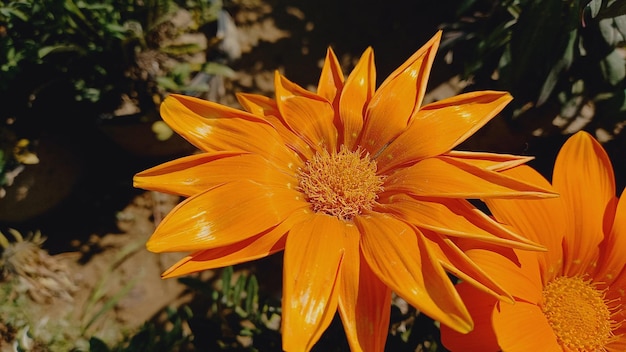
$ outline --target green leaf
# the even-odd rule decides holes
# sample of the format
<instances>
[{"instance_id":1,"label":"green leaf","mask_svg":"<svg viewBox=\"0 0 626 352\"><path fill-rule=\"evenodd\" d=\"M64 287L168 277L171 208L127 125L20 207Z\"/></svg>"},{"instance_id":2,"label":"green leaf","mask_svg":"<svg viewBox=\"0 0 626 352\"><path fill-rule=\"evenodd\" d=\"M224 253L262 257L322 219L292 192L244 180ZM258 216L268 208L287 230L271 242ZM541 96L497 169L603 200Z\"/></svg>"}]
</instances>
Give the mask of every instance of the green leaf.
<instances>
[{"instance_id":1,"label":"green leaf","mask_svg":"<svg viewBox=\"0 0 626 352\"><path fill-rule=\"evenodd\" d=\"M156 80L158 84L158 85L167 90L176 91L178 91L180 87L179 86L172 78L168 77L157 77Z\"/></svg>"},{"instance_id":2,"label":"green leaf","mask_svg":"<svg viewBox=\"0 0 626 352\"><path fill-rule=\"evenodd\" d=\"M626 15L622 15L614 18L614 24L617 31L621 34L623 38L626 38Z\"/></svg>"},{"instance_id":3,"label":"green leaf","mask_svg":"<svg viewBox=\"0 0 626 352\"><path fill-rule=\"evenodd\" d=\"M172 55L179 55L194 54L200 52L204 49L197 44L181 44L177 45L171 45L160 48L160 51Z\"/></svg>"},{"instance_id":4,"label":"green leaf","mask_svg":"<svg viewBox=\"0 0 626 352\"><path fill-rule=\"evenodd\" d=\"M594 18L598 15L602 7L602 2L605 0L594 0L590 1L588 5L587 5L590 10L591 13L591 17Z\"/></svg>"},{"instance_id":5,"label":"green leaf","mask_svg":"<svg viewBox=\"0 0 626 352\"><path fill-rule=\"evenodd\" d=\"M255 275L250 275L246 289L245 311L249 314L256 312L258 305L259 286Z\"/></svg>"},{"instance_id":6,"label":"green leaf","mask_svg":"<svg viewBox=\"0 0 626 352\"><path fill-rule=\"evenodd\" d=\"M570 37L565 51L562 57L556 63L549 72L548 76L544 82L537 100L537 106L541 105L547 101L557 83L562 72L570 67L574 59L574 48L577 42L577 29L570 31Z\"/></svg>"},{"instance_id":7,"label":"green leaf","mask_svg":"<svg viewBox=\"0 0 626 352\"><path fill-rule=\"evenodd\" d=\"M59 44L57 45L51 46L47 46L43 47L38 50L38 59L42 59L48 55L53 53L66 52L81 52L82 50L81 48L75 45Z\"/></svg>"},{"instance_id":8,"label":"green leaf","mask_svg":"<svg viewBox=\"0 0 626 352\"><path fill-rule=\"evenodd\" d=\"M626 76L626 63L623 57L617 50L614 50L602 60L600 62L600 66L605 80L614 86L618 84L623 81Z\"/></svg>"},{"instance_id":9,"label":"green leaf","mask_svg":"<svg viewBox=\"0 0 626 352\"><path fill-rule=\"evenodd\" d=\"M213 62L208 62L203 68L203 72L208 73L206 74L218 75L230 78L234 78L236 74L234 70L229 67L225 65Z\"/></svg>"},{"instance_id":10,"label":"green leaf","mask_svg":"<svg viewBox=\"0 0 626 352\"><path fill-rule=\"evenodd\" d=\"M29 18L27 14L15 8L7 7L4 7L0 8L0 14L1 14L5 17L11 18L12 17L16 17L25 22L26 22L30 19Z\"/></svg>"}]
</instances>

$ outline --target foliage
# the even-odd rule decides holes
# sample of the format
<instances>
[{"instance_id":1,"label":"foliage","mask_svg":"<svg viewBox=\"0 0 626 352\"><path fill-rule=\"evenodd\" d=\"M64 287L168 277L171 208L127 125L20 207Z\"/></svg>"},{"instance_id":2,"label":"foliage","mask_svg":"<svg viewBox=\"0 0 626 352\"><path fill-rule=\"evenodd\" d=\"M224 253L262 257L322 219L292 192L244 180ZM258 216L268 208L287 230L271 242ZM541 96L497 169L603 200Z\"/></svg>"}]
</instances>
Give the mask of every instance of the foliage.
<instances>
[{"instance_id":1,"label":"foliage","mask_svg":"<svg viewBox=\"0 0 626 352\"><path fill-rule=\"evenodd\" d=\"M592 128L601 128L611 135L617 134L626 120L625 90L626 86L626 54L625 50L626 26L626 9L621 1L609 0L579 0L557 1L525 0L465 0L458 10L460 20L445 25L447 39L441 48L450 50L461 62L464 78L473 80L474 86L493 88L510 91L515 98L509 116L514 119L547 111L552 123L561 130L572 132L593 120ZM536 130L535 134L550 134L550 126L540 126L543 130Z\"/></svg>"},{"instance_id":2,"label":"foliage","mask_svg":"<svg viewBox=\"0 0 626 352\"><path fill-rule=\"evenodd\" d=\"M280 302L272 299L259 290L259 286L255 275L244 271L234 271L233 266L222 268L219 280L215 283L191 276L178 279L195 292L195 302L194 311L197 317L205 317L192 322L192 329L202 329L195 332L196 340L196 347L201 350L254 351L263 351L280 350L281 343L279 330L280 316Z\"/></svg>"},{"instance_id":3,"label":"foliage","mask_svg":"<svg viewBox=\"0 0 626 352\"><path fill-rule=\"evenodd\" d=\"M190 55L206 53L207 48L189 44L176 44L173 39L187 32L211 35L204 27L216 21L223 5L220 0L148 0L144 1L122 0L11 0L0 2L0 94L3 98L3 108L0 112L0 199L4 194L4 190L28 163L15 152L19 141L24 140L31 152L36 152L37 139L41 134L54 128L68 130L88 126L121 106L123 96L142 111L154 110L162 95L172 91L190 90L205 91L203 84L190 85L191 78L198 72L216 74L232 74L227 67L213 63L188 67L186 61ZM184 25L174 25L172 21L184 10L190 14L190 20L183 19ZM162 66L155 72L145 69L156 65ZM52 107L57 113L49 114Z\"/></svg>"}]
</instances>

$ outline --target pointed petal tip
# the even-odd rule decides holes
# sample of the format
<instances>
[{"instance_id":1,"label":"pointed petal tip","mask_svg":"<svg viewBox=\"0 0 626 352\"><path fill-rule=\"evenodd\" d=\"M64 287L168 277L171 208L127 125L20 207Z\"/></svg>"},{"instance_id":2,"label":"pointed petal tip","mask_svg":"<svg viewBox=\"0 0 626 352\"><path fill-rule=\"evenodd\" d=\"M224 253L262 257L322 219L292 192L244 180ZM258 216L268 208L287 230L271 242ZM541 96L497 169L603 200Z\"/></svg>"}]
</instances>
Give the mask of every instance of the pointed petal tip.
<instances>
[{"instance_id":1,"label":"pointed petal tip","mask_svg":"<svg viewBox=\"0 0 626 352\"><path fill-rule=\"evenodd\" d=\"M471 332L474 328L474 324L470 317L466 318L459 316L453 315L449 315L449 321L444 324L450 328L460 333L465 334Z\"/></svg>"},{"instance_id":2,"label":"pointed petal tip","mask_svg":"<svg viewBox=\"0 0 626 352\"><path fill-rule=\"evenodd\" d=\"M167 252L167 248L168 246L162 241L158 241L151 239L149 239L146 243L146 249L151 252L154 253L162 253Z\"/></svg>"}]
</instances>

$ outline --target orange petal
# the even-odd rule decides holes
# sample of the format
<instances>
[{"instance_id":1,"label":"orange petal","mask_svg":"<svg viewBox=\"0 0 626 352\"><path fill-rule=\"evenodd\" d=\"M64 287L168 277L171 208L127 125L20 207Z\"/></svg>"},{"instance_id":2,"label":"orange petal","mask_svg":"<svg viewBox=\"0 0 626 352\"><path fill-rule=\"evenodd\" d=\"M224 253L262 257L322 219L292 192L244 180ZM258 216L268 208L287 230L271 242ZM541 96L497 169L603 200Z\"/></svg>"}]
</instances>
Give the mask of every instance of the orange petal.
<instances>
[{"instance_id":1,"label":"orange petal","mask_svg":"<svg viewBox=\"0 0 626 352\"><path fill-rule=\"evenodd\" d=\"M441 38L441 30L421 48L416 52L404 63L385 79L370 101L365 114L365 124L360 144L373 155L377 155L380 149L405 130L412 117L421 107L433 61Z\"/></svg>"},{"instance_id":2,"label":"orange petal","mask_svg":"<svg viewBox=\"0 0 626 352\"><path fill-rule=\"evenodd\" d=\"M374 62L374 57L372 49L368 47L361 57L359 61L346 80L341 96L339 104L339 116L343 130L341 134L343 142L349 149L352 149L357 141L363 126L363 118L365 107L374 93L376 81L376 74Z\"/></svg>"},{"instance_id":3,"label":"orange petal","mask_svg":"<svg viewBox=\"0 0 626 352\"><path fill-rule=\"evenodd\" d=\"M297 211L284 221L275 227L257 235L229 245L194 252L179 261L162 274L162 278L170 278L200 271L234 265L254 260L268 256L284 249L287 234L293 225L305 219L308 214L304 212Z\"/></svg>"},{"instance_id":4,"label":"orange petal","mask_svg":"<svg viewBox=\"0 0 626 352\"><path fill-rule=\"evenodd\" d=\"M405 193L420 197L449 198L462 198L485 199L491 198L548 197L556 195L548 189L536 186L500 173L487 170L453 159L442 156L423 160L409 167L401 169L386 178L384 188L386 192L395 193Z\"/></svg>"},{"instance_id":5,"label":"orange petal","mask_svg":"<svg viewBox=\"0 0 626 352\"><path fill-rule=\"evenodd\" d=\"M139 173L133 179L134 187L179 195L187 197L200 193L218 185L229 182L245 180L251 180L263 184L286 188L295 187L297 180L294 176L299 165L293 165L292 170L282 170L278 167L257 154L247 154L243 152L215 152L192 155L184 157L168 162L159 165Z\"/></svg>"},{"instance_id":6,"label":"orange petal","mask_svg":"<svg viewBox=\"0 0 626 352\"><path fill-rule=\"evenodd\" d=\"M344 253L344 242L346 234L346 223L334 217L321 214L315 214L305 221L295 225L290 232L287 239L284 255L284 271L283 278L282 325L283 347L284 351L309 351L331 322L336 312L338 295L337 282Z\"/></svg>"},{"instance_id":7,"label":"orange petal","mask_svg":"<svg viewBox=\"0 0 626 352\"><path fill-rule=\"evenodd\" d=\"M333 104L341 91L343 87L344 76L341 67L333 50L329 46L326 56L318 84L317 90L317 94Z\"/></svg>"},{"instance_id":8,"label":"orange petal","mask_svg":"<svg viewBox=\"0 0 626 352\"><path fill-rule=\"evenodd\" d=\"M239 181L229 183L216 187L187 199L172 210L159 225L147 243L148 250L156 252L196 251L198 250L219 247L238 242L268 230L283 221L296 210L308 207L308 203L298 199L301 195L295 191L260 184L250 181Z\"/></svg>"},{"instance_id":9,"label":"orange petal","mask_svg":"<svg viewBox=\"0 0 626 352\"><path fill-rule=\"evenodd\" d=\"M448 276L436 259L431 256L423 242L421 233L407 224L388 215L376 213L369 215L355 217L355 221L361 232L361 246L364 257L374 273L388 286L401 297L428 316L445 324L458 331L469 332L472 328L472 321L468 313Z\"/></svg>"},{"instance_id":10,"label":"orange petal","mask_svg":"<svg viewBox=\"0 0 626 352\"><path fill-rule=\"evenodd\" d=\"M388 333L391 307L391 290L373 273L360 252L359 245L360 235L356 227L345 227L351 231L346 232L346 250L341 270L341 280L338 303L339 311L350 346L351 351L383 351Z\"/></svg>"},{"instance_id":11,"label":"orange petal","mask_svg":"<svg viewBox=\"0 0 626 352\"><path fill-rule=\"evenodd\" d=\"M248 111L258 116L261 116L275 128L285 144L302 156L306 159L309 159L313 154L313 152L308 144L293 132L282 118L275 101L269 97L253 94L238 93L237 98L240 104Z\"/></svg>"},{"instance_id":12,"label":"orange petal","mask_svg":"<svg viewBox=\"0 0 626 352\"><path fill-rule=\"evenodd\" d=\"M495 244L507 247L531 250L545 250L542 246L535 243L526 238L515 233L491 219L464 199L446 199L446 198L423 200L414 199L404 194L395 194L391 196L379 198L380 209L392 213L406 222L421 228L450 236L475 239L482 242Z\"/></svg>"},{"instance_id":13,"label":"orange petal","mask_svg":"<svg viewBox=\"0 0 626 352\"><path fill-rule=\"evenodd\" d=\"M612 209L611 214L613 219L612 226L610 231L601 245L601 256L598 270L594 275L594 281L603 282L609 285L613 282L626 266L626 260L623 251L626 246L626 191L622 191L621 197L609 203Z\"/></svg>"},{"instance_id":14,"label":"orange petal","mask_svg":"<svg viewBox=\"0 0 626 352\"><path fill-rule=\"evenodd\" d=\"M538 256L543 275L547 281L562 273L563 258L562 243L564 235L572 230L570 217L566 212L562 198L550 198L541 200L505 199L489 199L485 201L491 212L497 220L513 227L518 233L532 241L545 245L548 250L545 254ZM528 166L523 165L503 172L504 174L542 187L549 188L550 184L542 175Z\"/></svg>"},{"instance_id":15,"label":"orange petal","mask_svg":"<svg viewBox=\"0 0 626 352\"><path fill-rule=\"evenodd\" d=\"M516 250L483 244L468 246L467 242L463 242L458 245L467 255L476 264L493 280L501 285L503 289L516 299L538 304L541 300L543 287L541 272L538 264L537 257L542 253Z\"/></svg>"},{"instance_id":16,"label":"orange petal","mask_svg":"<svg viewBox=\"0 0 626 352\"><path fill-rule=\"evenodd\" d=\"M463 252L454 242L445 236L440 235L430 231L423 231L425 243L428 247L430 252L438 259L446 270L460 280L471 284L481 290L492 295L497 298L512 303L513 299L510 295L499 283L495 281Z\"/></svg>"},{"instance_id":17,"label":"orange petal","mask_svg":"<svg viewBox=\"0 0 626 352\"><path fill-rule=\"evenodd\" d=\"M498 351L500 350L491 322L492 312L495 308L497 301L494 297L484 292L480 291L466 283L461 283L455 286L468 309L474 322L474 329L468 333L460 333L452 329L445 325L440 325L441 339L442 344L450 351L477 352Z\"/></svg>"},{"instance_id":18,"label":"orange petal","mask_svg":"<svg viewBox=\"0 0 626 352\"><path fill-rule=\"evenodd\" d=\"M560 193L566 206L566 211L572 215L573 231L566 234L564 251L565 275L570 276L585 273L587 266L598 259L598 247L604 237L603 230L609 231L611 224L604 224L604 213L607 205L616 194L613 170L611 163L606 153L600 144L586 132L581 131L569 138L561 149L555 162L553 181L554 188Z\"/></svg>"},{"instance_id":19,"label":"orange petal","mask_svg":"<svg viewBox=\"0 0 626 352\"><path fill-rule=\"evenodd\" d=\"M277 106L283 119L292 131L306 142L313 150L317 151L324 149L331 151L335 151L337 146L337 138L338 134L334 124L334 110L331 104L325 99L304 89L277 73L275 74L275 85Z\"/></svg>"},{"instance_id":20,"label":"orange petal","mask_svg":"<svg viewBox=\"0 0 626 352\"><path fill-rule=\"evenodd\" d=\"M269 160L277 160L277 165L287 165L293 162L294 158L293 152L289 151L284 145L280 137L268 122L259 117L246 112L234 109L208 101L180 95L172 94L165 99L161 106L161 114L164 121L179 134L200 149L208 152L219 151L246 151L264 156Z\"/></svg>"},{"instance_id":21,"label":"orange petal","mask_svg":"<svg viewBox=\"0 0 626 352\"><path fill-rule=\"evenodd\" d=\"M452 150L444 155L451 158L461 159L462 161L490 171L502 171L527 163L535 158L531 156L523 156L504 154L481 152L475 152Z\"/></svg>"},{"instance_id":22,"label":"orange petal","mask_svg":"<svg viewBox=\"0 0 626 352\"><path fill-rule=\"evenodd\" d=\"M517 302L513 305L504 303L499 305L499 309L493 310L493 325L499 344L503 351L520 352L536 351L557 352L563 352L563 348L558 344L556 336L540 308L536 305L524 302Z\"/></svg>"},{"instance_id":23,"label":"orange petal","mask_svg":"<svg viewBox=\"0 0 626 352\"><path fill-rule=\"evenodd\" d=\"M494 117L512 98L507 92L480 91L459 95L424 106L415 116L408 128L384 149L377 160L380 172L384 172L400 165L411 163L430 157L446 153L470 136Z\"/></svg>"},{"instance_id":24,"label":"orange petal","mask_svg":"<svg viewBox=\"0 0 626 352\"><path fill-rule=\"evenodd\" d=\"M621 336L618 339L607 344L606 348L607 352L621 352L626 351L626 339L624 333L624 331L620 332L622 333L617 332L616 335Z\"/></svg>"}]
</instances>

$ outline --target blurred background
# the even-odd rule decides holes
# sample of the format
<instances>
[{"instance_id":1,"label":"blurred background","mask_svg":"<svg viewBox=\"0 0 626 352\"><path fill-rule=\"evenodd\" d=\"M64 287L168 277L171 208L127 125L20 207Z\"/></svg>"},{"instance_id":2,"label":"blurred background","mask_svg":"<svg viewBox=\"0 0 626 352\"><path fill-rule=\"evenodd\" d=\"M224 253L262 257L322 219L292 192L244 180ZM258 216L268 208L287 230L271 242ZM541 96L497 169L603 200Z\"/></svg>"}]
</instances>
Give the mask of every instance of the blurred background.
<instances>
[{"instance_id":1,"label":"blurred background","mask_svg":"<svg viewBox=\"0 0 626 352\"><path fill-rule=\"evenodd\" d=\"M276 69L298 84L314 91L327 47L332 47L347 73L368 46L374 48L378 83L442 28L443 37L429 81L427 101L439 100L469 90L507 90L515 99L500 115L456 149L532 155L537 158L530 163L549 179L557 151L570 134L586 129L604 145L615 167L618 193L626 186L626 137L622 131L626 122L626 2L602 0L474 0L404 1L190 0L5 0L0 2L0 267L0 351L280 351L280 276L280 256L178 279L160 280L160 273L182 256L149 254L143 246L156 225L180 198L132 188L132 176L140 170L193 152L195 148L174 133L159 119L159 104L170 92L191 95L239 108L234 93L245 92L273 96L273 76ZM439 343L437 324L395 297L388 342L388 351L446 351ZM340 322L336 319L315 348L320 351L348 351Z\"/></svg>"}]
</instances>

